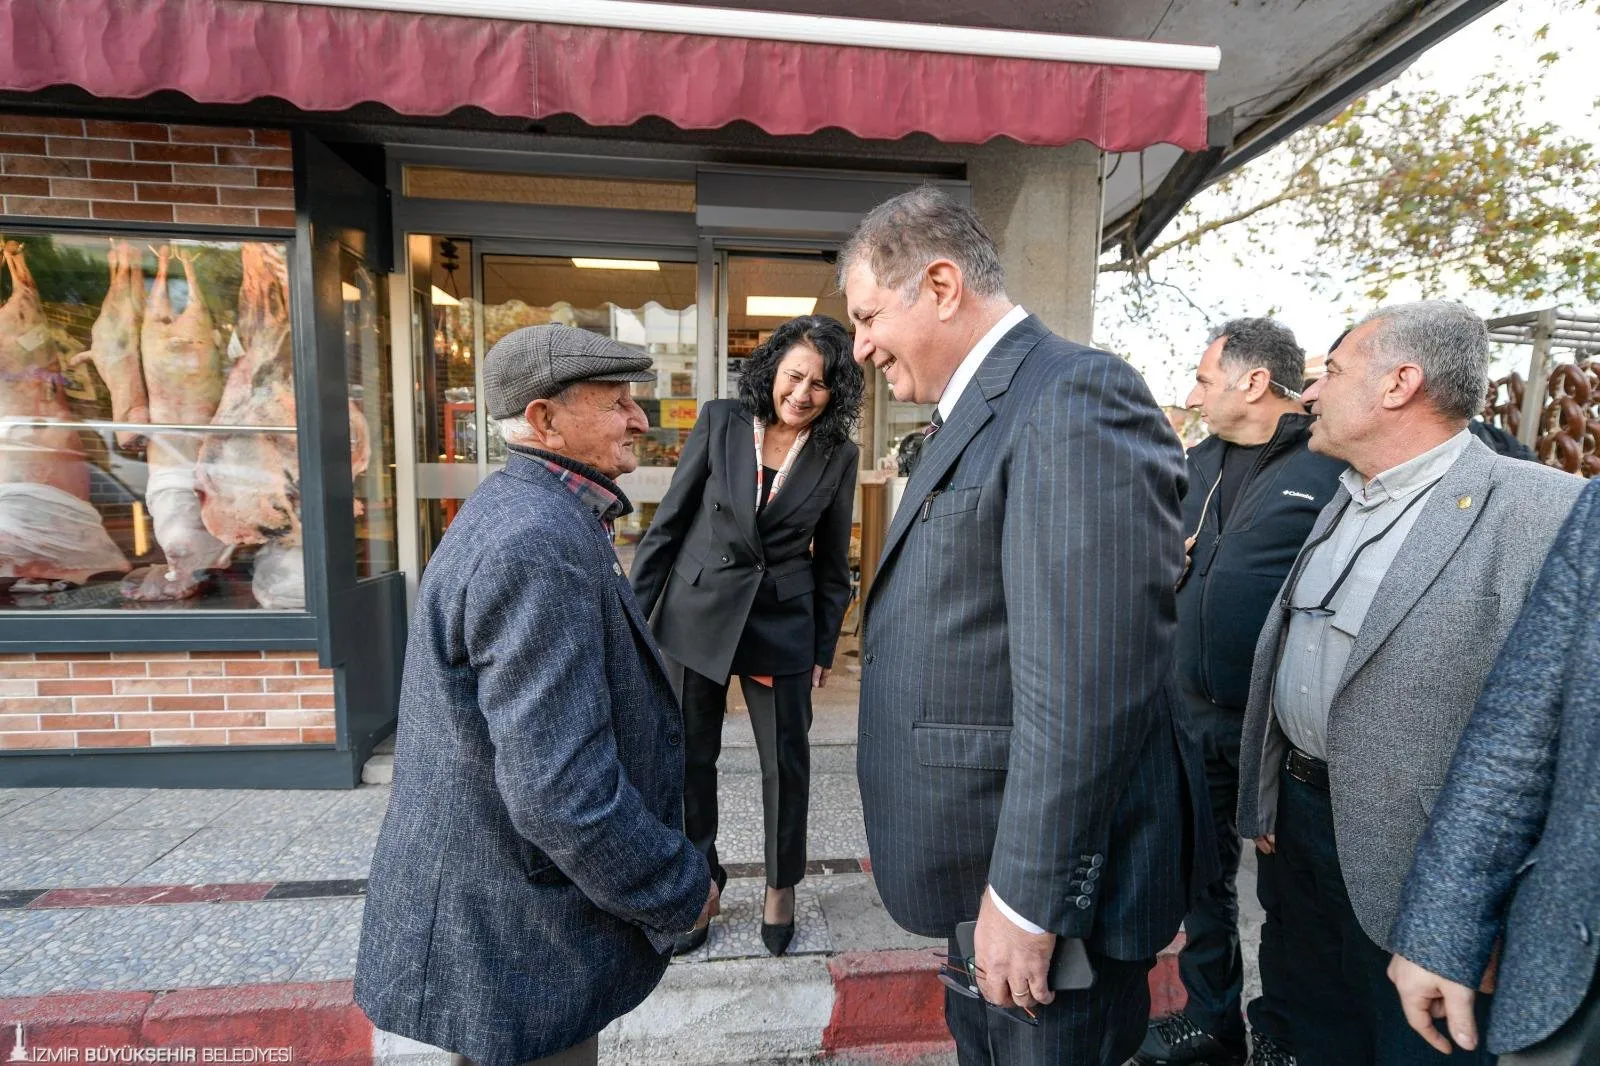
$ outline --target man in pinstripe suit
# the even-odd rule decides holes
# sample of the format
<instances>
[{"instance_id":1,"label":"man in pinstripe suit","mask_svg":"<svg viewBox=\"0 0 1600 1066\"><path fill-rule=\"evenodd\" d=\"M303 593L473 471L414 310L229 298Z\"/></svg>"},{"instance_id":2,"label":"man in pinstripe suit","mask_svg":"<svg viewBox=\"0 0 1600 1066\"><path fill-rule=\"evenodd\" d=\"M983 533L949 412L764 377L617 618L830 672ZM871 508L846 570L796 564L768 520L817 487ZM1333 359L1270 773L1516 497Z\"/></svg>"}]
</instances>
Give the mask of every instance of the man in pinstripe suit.
<instances>
[{"instance_id":1,"label":"man in pinstripe suit","mask_svg":"<svg viewBox=\"0 0 1600 1066\"><path fill-rule=\"evenodd\" d=\"M1033 1028L954 992L946 993L946 1014L962 1063L1119 1065L1138 1048L1149 1016L1147 973L1210 871L1192 871L1204 822L1198 755L1184 758L1170 683L1175 625L1173 589L1184 563L1179 503L1183 485L1182 449L1139 376L1122 359L1064 341L1007 299L996 248L971 210L928 186L888 201L868 215L840 254L839 271L856 331L855 357L882 370L898 401L938 404L933 426L893 522L865 609L858 769L874 874L890 915L915 934L951 938L956 924L976 918L975 963L985 1001L1030 1009L1041 1024ZM1087 990L1051 991L1046 974L1059 937L1083 939L1098 977Z\"/></svg>"}]
</instances>

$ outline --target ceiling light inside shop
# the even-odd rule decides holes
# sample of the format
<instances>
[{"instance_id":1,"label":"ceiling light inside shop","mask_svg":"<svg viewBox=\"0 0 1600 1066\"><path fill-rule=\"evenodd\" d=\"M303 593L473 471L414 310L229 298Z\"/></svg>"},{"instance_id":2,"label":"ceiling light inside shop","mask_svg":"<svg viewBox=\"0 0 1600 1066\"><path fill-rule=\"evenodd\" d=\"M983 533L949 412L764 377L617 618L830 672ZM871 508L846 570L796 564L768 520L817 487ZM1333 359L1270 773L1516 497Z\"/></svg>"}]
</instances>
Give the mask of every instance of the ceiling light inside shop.
<instances>
[{"instance_id":1,"label":"ceiling light inside shop","mask_svg":"<svg viewBox=\"0 0 1600 1066\"><path fill-rule=\"evenodd\" d=\"M357 286L349 282L342 282L341 285L343 298L344 302L359 302L361 299L361 291Z\"/></svg>"},{"instance_id":2,"label":"ceiling light inside shop","mask_svg":"<svg viewBox=\"0 0 1600 1066\"><path fill-rule=\"evenodd\" d=\"M575 257L571 259L573 266L584 269L596 269L642 271L660 271L660 265L658 261Z\"/></svg>"},{"instance_id":3,"label":"ceiling light inside shop","mask_svg":"<svg viewBox=\"0 0 1600 1066\"><path fill-rule=\"evenodd\" d=\"M444 291L435 284L431 289L431 301L434 306L459 306L460 302L457 298Z\"/></svg>"},{"instance_id":4,"label":"ceiling light inside shop","mask_svg":"<svg viewBox=\"0 0 1600 1066\"><path fill-rule=\"evenodd\" d=\"M754 317L788 318L812 314L818 300L813 297L750 296L746 300L746 315Z\"/></svg>"}]
</instances>

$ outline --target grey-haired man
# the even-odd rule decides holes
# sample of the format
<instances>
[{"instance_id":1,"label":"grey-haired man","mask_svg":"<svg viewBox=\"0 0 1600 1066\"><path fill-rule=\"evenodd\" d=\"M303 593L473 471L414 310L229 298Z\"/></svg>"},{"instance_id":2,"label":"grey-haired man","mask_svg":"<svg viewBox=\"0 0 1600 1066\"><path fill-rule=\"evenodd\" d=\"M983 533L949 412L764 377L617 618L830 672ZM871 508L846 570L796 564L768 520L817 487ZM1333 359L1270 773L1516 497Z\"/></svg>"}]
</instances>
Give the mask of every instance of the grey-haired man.
<instances>
[{"instance_id":1,"label":"grey-haired man","mask_svg":"<svg viewBox=\"0 0 1600 1066\"><path fill-rule=\"evenodd\" d=\"M1433 301L1384 307L1354 328L1328 357L1326 375L1305 393L1314 417L1310 448L1345 461L1341 490L1319 516L1268 617L1257 646L1241 749L1239 828L1275 858L1289 974L1289 1024L1299 1066L1408 1066L1450 1062L1408 1026L1386 974L1403 883L1466 720L1550 545L1584 483L1571 475L1497 455L1474 438L1466 426L1486 395L1488 340L1484 322L1459 304ZM1465 1061L1489 1061L1479 1050Z\"/></svg>"},{"instance_id":2,"label":"grey-haired man","mask_svg":"<svg viewBox=\"0 0 1600 1066\"><path fill-rule=\"evenodd\" d=\"M648 426L628 383L653 378L648 357L581 329L549 325L517 330L493 346L484 363L485 401L511 448L505 470L488 478L460 510L423 574L406 653L393 791L372 865L355 986L356 999L378 1028L457 1053L482 1066L595 1063L598 1030L645 999L664 974L675 937L691 928L708 898L710 878L705 860L681 831L683 772L681 719L661 661L611 543L611 523L631 508L614 479L637 466L632 443Z\"/></svg>"}]
</instances>

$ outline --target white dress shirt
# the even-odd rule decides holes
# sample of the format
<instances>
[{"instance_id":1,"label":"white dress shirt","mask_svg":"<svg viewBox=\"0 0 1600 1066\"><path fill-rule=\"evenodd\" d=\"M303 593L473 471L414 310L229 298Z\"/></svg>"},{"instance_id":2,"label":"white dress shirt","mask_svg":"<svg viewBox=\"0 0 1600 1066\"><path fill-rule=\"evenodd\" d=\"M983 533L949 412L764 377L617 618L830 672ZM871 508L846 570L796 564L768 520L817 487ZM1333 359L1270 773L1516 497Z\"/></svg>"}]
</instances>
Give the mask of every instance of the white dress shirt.
<instances>
[{"instance_id":1,"label":"white dress shirt","mask_svg":"<svg viewBox=\"0 0 1600 1066\"><path fill-rule=\"evenodd\" d=\"M941 422L948 420L954 407L981 364L999 341L1014 327L1028 317L1028 312L1020 306L1014 306L984 335L964 358L952 374L937 404L937 408Z\"/></svg>"},{"instance_id":2,"label":"white dress shirt","mask_svg":"<svg viewBox=\"0 0 1600 1066\"><path fill-rule=\"evenodd\" d=\"M1434 488L1472 442L1472 434L1464 429L1441 444L1367 481L1349 467L1339 477L1349 500L1334 530L1308 553L1291 600L1296 608L1318 604L1324 599L1361 544L1388 529L1387 533L1360 556L1324 615L1298 610L1291 614L1272 693L1274 715L1290 744L1316 759L1328 760L1327 727L1331 704L1368 610Z\"/></svg>"}]
</instances>

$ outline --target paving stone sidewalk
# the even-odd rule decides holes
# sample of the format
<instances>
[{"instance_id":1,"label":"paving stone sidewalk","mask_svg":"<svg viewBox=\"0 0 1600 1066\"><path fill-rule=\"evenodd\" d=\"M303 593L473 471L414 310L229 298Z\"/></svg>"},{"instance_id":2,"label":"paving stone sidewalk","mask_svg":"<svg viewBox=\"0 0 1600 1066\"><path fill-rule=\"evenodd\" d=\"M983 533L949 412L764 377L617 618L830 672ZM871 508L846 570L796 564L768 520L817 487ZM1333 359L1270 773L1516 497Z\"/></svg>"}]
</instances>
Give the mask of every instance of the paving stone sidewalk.
<instances>
[{"instance_id":1,"label":"paving stone sidewalk","mask_svg":"<svg viewBox=\"0 0 1600 1066\"><path fill-rule=\"evenodd\" d=\"M0 789L0 997L68 990L151 989L349 978L353 973L362 905L360 895L388 795L387 786L364 786L353 791L259 791ZM852 745L817 745L813 750L813 791L808 843L814 869L798 891L797 955L920 945L889 922L859 861L866 851ZM720 784L724 816L719 851L736 874L707 944L684 964L765 955L759 940L762 853L759 773L753 748L731 746L724 751ZM152 895L126 886L166 886L172 890L146 903L116 905ZM197 896L215 902L162 902Z\"/></svg>"}]
</instances>

